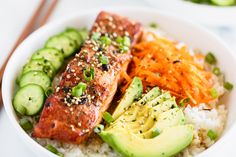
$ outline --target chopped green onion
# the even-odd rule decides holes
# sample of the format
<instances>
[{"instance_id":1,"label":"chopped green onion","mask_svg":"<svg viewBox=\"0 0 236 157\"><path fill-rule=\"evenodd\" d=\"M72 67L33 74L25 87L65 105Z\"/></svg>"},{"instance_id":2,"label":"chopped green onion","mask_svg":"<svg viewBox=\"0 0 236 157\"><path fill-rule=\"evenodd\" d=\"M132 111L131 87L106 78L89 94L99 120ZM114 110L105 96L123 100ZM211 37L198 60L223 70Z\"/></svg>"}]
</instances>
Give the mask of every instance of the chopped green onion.
<instances>
[{"instance_id":1,"label":"chopped green onion","mask_svg":"<svg viewBox=\"0 0 236 157\"><path fill-rule=\"evenodd\" d=\"M231 90L233 89L233 84L232 84L229 82L225 82L224 84L224 88L230 91Z\"/></svg>"},{"instance_id":2,"label":"chopped green onion","mask_svg":"<svg viewBox=\"0 0 236 157\"><path fill-rule=\"evenodd\" d=\"M118 44L122 44L123 38L119 36L118 36L116 40L116 41Z\"/></svg>"},{"instance_id":3,"label":"chopped green onion","mask_svg":"<svg viewBox=\"0 0 236 157\"><path fill-rule=\"evenodd\" d=\"M208 55L205 56L205 61L210 64L213 65L211 64L216 64L217 61L214 55L212 55L214 54L210 52L206 54Z\"/></svg>"},{"instance_id":4,"label":"chopped green onion","mask_svg":"<svg viewBox=\"0 0 236 157\"><path fill-rule=\"evenodd\" d=\"M107 46L111 44L111 39L110 38L106 36L102 36L100 39L102 45L103 45Z\"/></svg>"},{"instance_id":5,"label":"chopped green onion","mask_svg":"<svg viewBox=\"0 0 236 157\"><path fill-rule=\"evenodd\" d=\"M103 113L103 119L108 123L112 123L114 120L111 114L107 112Z\"/></svg>"},{"instance_id":6,"label":"chopped green onion","mask_svg":"<svg viewBox=\"0 0 236 157\"><path fill-rule=\"evenodd\" d=\"M45 91L45 93L46 97L47 97L53 93L53 88L52 87L48 87Z\"/></svg>"},{"instance_id":7,"label":"chopped green onion","mask_svg":"<svg viewBox=\"0 0 236 157\"><path fill-rule=\"evenodd\" d=\"M104 65L108 64L109 62L108 57L103 55L102 54L99 58L101 64L102 63Z\"/></svg>"},{"instance_id":8,"label":"chopped green onion","mask_svg":"<svg viewBox=\"0 0 236 157\"><path fill-rule=\"evenodd\" d=\"M30 122L32 121L30 121L26 118L21 118L23 119L20 119L19 123L22 128L26 131L28 131L32 130L33 126L34 125Z\"/></svg>"},{"instance_id":9,"label":"chopped green onion","mask_svg":"<svg viewBox=\"0 0 236 157\"><path fill-rule=\"evenodd\" d=\"M99 39L101 35L102 34L98 32L94 32L96 33L93 33L91 39L95 41Z\"/></svg>"},{"instance_id":10,"label":"chopped green onion","mask_svg":"<svg viewBox=\"0 0 236 157\"><path fill-rule=\"evenodd\" d=\"M179 104L180 106L184 106L191 101L190 100L189 98L184 98L180 100Z\"/></svg>"},{"instance_id":11,"label":"chopped green onion","mask_svg":"<svg viewBox=\"0 0 236 157\"><path fill-rule=\"evenodd\" d=\"M125 46L120 46L120 50L123 52L127 52L129 49L129 47Z\"/></svg>"},{"instance_id":12,"label":"chopped green onion","mask_svg":"<svg viewBox=\"0 0 236 157\"><path fill-rule=\"evenodd\" d=\"M218 136L217 133L212 130L209 130L207 134L208 137L212 140L216 140Z\"/></svg>"},{"instance_id":13,"label":"chopped green onion","mask_svg":"<svg viewBox=\"0 0 236 157\"><path fill-rule=\"evenodd\" d=\"M60 152L53 146L49 144L47 144L46 149L60 157L64 157L64 154Z\"/></svg>"},{"instance_id":14,"label":"chopped green onion","mask_svg":"<svg viewBox=\"0 0 236 157\"><path fill-rule=\"evenodd\" d=\"M124 38L120 37L117 37L116 42L118 43L119 47L122 52L127 52L128 51L131 44L130 38L127 36L122 37Z\"/></svg>"},{"instance_id":15,"label":"chopped green onion","mask_svg":"<svg viewBox=\"0 0 236 157\"><path fill-rule=\"evenodd\" d=\"M210 91L212 98L217 98L218 96L218 91L214 88L213 87Z\"/></svg>"},{"instance_id":16,"label":"chopped green onion","mask_svg":"<svg viewBox=\"0 0 236 157\"><path fill-rule=\"evenodd\" d=\"M98 124L94 129L95 134L96 133L99 133L104 130L104 125L100 124Z\"/></svg>"},{"instance_id":17,"label":"chopped green onion","mask_svg":"<svg viewBox=\"0 0 236 157\"><path fill-rule=\"evenodd\" d=\"M221 73L220 69L218 67L214 67L213 69L213 73L217 76L219 76Z\"/></svg>"},{"instance_id":18,"label":"chopped green onion","mask_svg":"<svg viewBox=\"0 0 236 157\"><path fill-rule=\"evenodd\" d=\"M152 23L151 22L149 26L152 28L158 28L158 24L153 22Z\"/></svg>"},{"instance_id":19,"label":"chopped green onion","mask_svg":"<svg viewBox=\"0 0 236 157\"><path fill-rule=\"evenodd\" d=\"M123 45L129 47L130 47L131 43L130 38L126 36L124 36L123 39Z\"/></svg>"},{"instance_id":20,"label":"chopped green onion","mask_svg":"<svg viewBox=\"0 0 236 157\"><path fill-rule=\"evenodd\" d=\"M81 82L78 84L78 85L72 88L72 95L76 97L80 97L84 92L86 90L87 86L85 83Z\"/></svg>"},{"instance_id":21,"label":"chopped green onion","mask_svg":"<svg viewBox=\"0 0 236 157\"><path fill-rule=\"evenodd\" d=\"M158 129L154 129L156 130L152 131L152 138L156 137L156 136L160 135L160 130Z\"/></svg>"},{"instance_id":22,"label":"chopped green onion","mask_svg":"<svg viewBox=\"0 0 236 157\"><path fill-rule=\"evenodd\" d=\"M94 68L92 67L86 69L84 69L83 72L84 79L87 81L92 81L90 80L94 79L95 71L94 73Z\"/></svg>"}]
</instances>

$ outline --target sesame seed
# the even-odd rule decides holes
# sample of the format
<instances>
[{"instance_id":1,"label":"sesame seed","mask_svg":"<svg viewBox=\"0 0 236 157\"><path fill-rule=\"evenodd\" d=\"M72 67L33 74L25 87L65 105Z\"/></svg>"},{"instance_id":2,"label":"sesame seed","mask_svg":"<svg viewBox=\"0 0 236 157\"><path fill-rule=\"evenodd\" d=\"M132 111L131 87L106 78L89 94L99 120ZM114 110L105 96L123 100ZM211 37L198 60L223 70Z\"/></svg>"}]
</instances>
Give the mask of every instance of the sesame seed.
<instances>
[{"instance_id":1,"label":"sesame seed","mask_svg":"<svg viewBox=\"0 0 236 157\"><path fill-rule=\"evenodd\" d=\"M108 16L108 20L111 21L113 21L113 18L110 16Z\"/></svg>"},{"instance_id":2,"label":"sesame seed","mask_svg":"<svg viewBox=\"0 0 236 157\"><path fill-rule=\"evenodd\" d=\"M79 57L80 55L78 53L74 56L76 57Z\"/></svg>"},{"instance_id":3,"label":"sesame seed","mask_svg":"<svg viewBox=\"0 0 236 157\"><path fill-rule=\"evenodd\" d=\"M74 125L70 125L70 128L73 130L71 131L75 131L75 129Z\"/></svg>"},{"instance_id":4,"label":"sesame seed","mask_svg":"<svg viewBox=\"0 0 236 157\"><path fill-rule=\"evenodd\" d=\"M124 29L122 28L124 27L120 26L117 28L122 31Z\"/></svg>"},{"instance_id":5,"label":"sesame seed","mask_svg":"<svg viewBox=\"0 0 236 157\"><path fill-rule=\"evenodd\" d=\"M59 92L60 88L61 87L57 87L56 90L56 92Z\"/></svg>"},{"instance_id":6,"label":"sesame seed","mask_svg":"<svg viewBox=\"0 0 236 157\"><path fill-rule=\"evenodd\" d=\"M103 24L102 20L101 22L100 20L99 25L102 26Z\"/></svg>"},{"instance_id":7,"label":"sesame seed","mask_svg":"<svg viewBox=\"0 0 236 157\"><path fill-rule=\"evenodd\" d=\"M114 25L110 26L114 29L116 28L116 25Z\"/></svg>"},{"instance_id":8,"label":"sesame seed","mask_svg":"<svg viewBox=\"0 0 236 157\"><path fill-rule=\"evenodd\" d=\"M128 36L129 36L129 34L126 30L125 32L125 35Z\"/></svg>"},{"instance_id":9,"label":"sesame seed","mask_svg":"<svg viewBox=\"0 0 236 157\"><path fill-rule=\"evenodd\" d=\"M115 37L117 37L117 33L114 32L113 35Z\"/></svg>"}]
</instances>

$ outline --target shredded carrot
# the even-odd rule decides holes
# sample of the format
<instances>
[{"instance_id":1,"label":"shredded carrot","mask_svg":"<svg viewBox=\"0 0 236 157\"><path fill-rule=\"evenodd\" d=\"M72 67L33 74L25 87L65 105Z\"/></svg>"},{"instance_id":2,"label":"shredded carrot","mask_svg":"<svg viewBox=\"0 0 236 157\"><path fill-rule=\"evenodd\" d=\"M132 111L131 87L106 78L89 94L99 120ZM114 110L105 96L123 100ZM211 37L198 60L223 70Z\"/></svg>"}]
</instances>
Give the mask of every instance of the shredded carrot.
<instances>
[{"instance_id":1,"label":"shredded carrot","mask_svg":"<svg viewBox=\"0 0 236 157\"><path fill-rule=\"evenodd\" d=\"M203 55L197 54L196 58L189 53L188 49L185 45L177 49L176 42L163 38L158 37L156 34L149 32L144 37L143 41L135 45L132 51L133 58L130 69L129 76L125 73L121 75L126 79L127 83L122 90L124 92L133 77L136 76L140 77L142 79L144 88L146 89L150 87L158 86L163 89L167 90L179 100L188 97L191 105L196 105L202 103L206 103L213 100L209 90L212 88L213 84L211 80L212 76L211 72L206 71L203 66L196 62L194 59L201 59L205 57ZM152 40L147 39L151 36Z\"/></svg>"}]
</instances>

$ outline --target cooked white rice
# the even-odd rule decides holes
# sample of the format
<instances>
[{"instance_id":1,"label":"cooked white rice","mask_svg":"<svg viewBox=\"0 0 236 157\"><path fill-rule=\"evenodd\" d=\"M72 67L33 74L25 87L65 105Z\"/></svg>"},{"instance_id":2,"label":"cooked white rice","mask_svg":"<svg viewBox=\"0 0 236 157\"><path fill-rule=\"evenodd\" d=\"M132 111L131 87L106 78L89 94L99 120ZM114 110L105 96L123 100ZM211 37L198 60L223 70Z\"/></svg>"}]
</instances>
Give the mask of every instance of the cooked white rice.
<instances>
[{"instance_id":1,"label":"cooked white rice","mask_svg":"<svg viewBox=\"0 0 236 157\"><path fill-rule=\"evenodd\" d=\"M200 153L209 147L217 141L215 141L210 139L207 135L208 130L214 130L220 136L223 131L225 122L227 117L227 110L224 104L219 105L217 100L208 104L214 109L209 110L206 104L200 104L196 107L192 107L189 105L184 109L184 113L186 117L186 122L189 124L193 124L195 129L194 132L194 137L192 143L175 157L192 157ZM50 144L57 148L61 152L67 157L119 157L120 155L113 151L107 144L100 141L96 141L86 142L90 144L77 145L61 143L54 140L44 139L34 139L38 142L43 146ZM213 77L212 80L214 83L214 87L218 92L219 95L223 95L225 92L222 81L218 77ZM166 37L167 34L159 29L155 32L159 35ZM175 46L180 49L185 43L180 43ZM197 60L197 63L204 64L204 61ZM212 67L205 67L210 70ZM193 49L189 51L193 53ZM173 39L167 38L171 40Z\"/></svg>"}]
</instances>

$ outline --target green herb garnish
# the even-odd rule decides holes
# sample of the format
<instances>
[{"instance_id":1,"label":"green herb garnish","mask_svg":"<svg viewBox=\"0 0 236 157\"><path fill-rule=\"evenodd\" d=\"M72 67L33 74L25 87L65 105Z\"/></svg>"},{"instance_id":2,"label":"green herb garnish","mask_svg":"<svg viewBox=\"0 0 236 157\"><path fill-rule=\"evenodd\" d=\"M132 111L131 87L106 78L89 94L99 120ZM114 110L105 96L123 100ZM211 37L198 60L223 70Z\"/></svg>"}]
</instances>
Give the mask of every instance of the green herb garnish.
<instances>
[{"instance_id":1,"label":"green herb garnish","mask_svg":"<svg viewBox=\"0 0 236 157\"><path fill-rule=\"evenodd\" d=\"M47 144L46 149L60 157L64 157L64 154L58 151L56 148L49 144Z\"/></svg>"},{"instance_id":2,"label":"green herb garnish","mask_svg":"<svg viewBox=\"0 0 236 157\"><path fill-rule=\"evenodd\" d=\"M130 38L126 36L124 36L123 39L123 45L129 47L130 47L131 43Z\"/></svg>"},{"instance_id":3,"label":"green herb garnish","mask_svg":"<svg viewBox=\"0 0 236 157\"><path fill-rule=\"evenodd\" d=\"M88 86L84 83L82 82L81 81L78 85L72 88L72 96L79 97L83 94L87 87Z\"/></svg>"},{"instance_id":4,"label":"green herb garnish","mask_svg":"<svg viewBox=\"0 0 236 157\"><path fill-rule=\"evenodd\" d=\"M148 25L152 28L158 28L158 24L153 22Z\"/></svg>"},{"instance_id":5,"label":"green herb garnish","mask_svg":"<svg viewBox=\"0 0 236 157\"><path fill-rule=\"evenodd\" d=\"M104 112L103 115L103 119L108 123L112 123L114 120L111 114L107 112Z\"/></svg>"},{"instance_id":6,"label":"green herb garnish","mask_svg":"<svg viewBox=\"0 0 236 157\"><path fill-rule=\"evenodd\" d=\"M91 68L87 68L83 70L83 75L85 80L88 81L92 81L90 80L94 79L95 72L93 67L89 67Z\"/></svg>"},{"instance_id":7,"label":"green herb garnish","mask_svg":"<svg viewBox=\"0 0 236 157\"><path fill-rule=\"evenodd\" d=\"M99 59L100 63L104 64L102 65L107 65L109 62L108 57L103 55L99 56Z\"/></svg>"},{"instance_id":8,"label":"green herb garnish","mask_svg":"<svg viewBox=\"0 0 236 157\"><path fill-rule=\"evenodd\" d=\"M217 61L214 55L212 55L214 54L210 52L206 54L208 55L205 56L205 61L210 64L213 65L211 64L216 64Z\"/></svg>"},{"instance_id":9,"label":"green herb garnish","mask_svg":"<svg viewBox=\"0 0 236 157\"><path fill-rule=\"evenodd\" d=\"M180 100L179 105L183 107L184 106L191 101L190 100L189 98L184 98Z\"/></svg>"},{"instance_id":10,"label":"green herb garnish","mask_svg":"<svg viewBox=\"0 0 236 157\"><path fill-rule=\"evenodd\" d=\"M208 137L212 140L216 140L218 136L217 133L212 130L209 130L207 134Z\"/></svg>"},{"instance_id":11,"label":"green herb garnish","mask_svg":"<svg viewBox=\"0 0 236 157\"><path fill-rule=\"evenodd\" d=\"M100 39L101 44L107 46L111 44L111 39L110 38L106 36L102 36Z\"/></svg>"},{"instance_id":12,"label":"green herb garnish","mask_svg":"<svg viewBox=\"0 0 236 157\"><path fill-rule=\"evenodd\" d=\"M121 51L122 52L127 52L128 51L131 44L131 41L129 37L127 36L122 37L124 38L120 37L117 37L116 41L119 46L119 48Z\"/></svg>"},{"instance_id":13,"label":"green herb garnish","mask_svg":"<svg viewBox=\"0 0 236 157\"><path fill-rule=\"evenodd\" d=\"M218 96L218 91L214 88L213 87L210 91L210 93L212 97L213 98L217 98Z\"/></svg>"},{"instance_id":14,"label":"green herb garnish","mask_svg":"<svg viewBox=\"0 0 236 157\"><path fill-rule=\"evenodd\" d=\"M213 69L213 73L217 76L219 76L221 73L220 69L218 67L214 67Z\"/></svg>"},{"instance_id":15,"label":"green herb garnish","mask_svg":"<svg viewBox=\"0 0 236 157\"><path fill-rule=\"evenodd\" d=\"M225 82L224 84L224 88L230 91L231 90L233 89L233 84L232 84L229 82Z\"/></svg>"},{"instance_id":16,"label":"green herb garnish","mask_svg":"<svg viewBox=\"0 0 236 157\"><path fill-rule=\"evenodd\" d=\"M101 35L102 34L98 32L94 32L96 33L93 33L91 39L95 41L99 39Z\"/></svg>"},{"instance_id":17,"label":"green herb garnish","mask_svg":"<svg viewBox=\"0 0 236 157\"><path fill-rule=\"evenodd\" d=\"M29 119L23 118L21 119L20 119L19 123L22 128L26 131L28 131L32 130L33 126L34 125L30 122L32 121L27 120Z\"/></svg>"}]
</instances>

